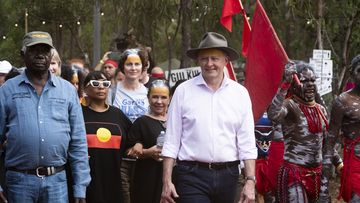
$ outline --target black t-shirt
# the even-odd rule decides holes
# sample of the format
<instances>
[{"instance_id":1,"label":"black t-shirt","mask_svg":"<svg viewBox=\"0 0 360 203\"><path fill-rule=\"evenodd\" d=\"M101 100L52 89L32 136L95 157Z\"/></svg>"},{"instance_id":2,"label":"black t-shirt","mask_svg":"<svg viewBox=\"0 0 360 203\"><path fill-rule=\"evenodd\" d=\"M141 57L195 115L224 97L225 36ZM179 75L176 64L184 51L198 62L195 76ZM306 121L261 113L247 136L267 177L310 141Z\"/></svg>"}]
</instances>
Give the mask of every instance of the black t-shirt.
<instances>
[{"instance_id":1,"label":"black t-shirt","mask_svg":"<svg viewBox=\"0 0 360 203\"><path fill-rule=\"evenodd\" d=\"M124 154L126 137L128 131L131 126L131 122L120 109L110 106L108 110L104 112L95 112L88 107L82 106L85 123L87 136L89 159L91 177L92 179L87 189L86 200L89 203L94 202L99 203L103 202L104 203L121 202L121 181L120 168L123 152Z\"/></svg>"},{"instance_id":2,"label":"black t-shirt","mask_svg":"<svg viewBox=\"0 0 360 203\"><path fill-rule=\"evenodd\" d=\"M132 187L132 203L156 203L160 202L160 198L162 189L162 162L156 161L150 157L145 159L138 159L136 163L134 177L134 181ZM155 119L148 116L144 115L135 120L132 127L129 132L129 138L128 143L130 146L136 143L142 143L144 150L153 147L156 143L157 138L161 132L165 130L164 122Z\"/></svg>"}]
</instances>

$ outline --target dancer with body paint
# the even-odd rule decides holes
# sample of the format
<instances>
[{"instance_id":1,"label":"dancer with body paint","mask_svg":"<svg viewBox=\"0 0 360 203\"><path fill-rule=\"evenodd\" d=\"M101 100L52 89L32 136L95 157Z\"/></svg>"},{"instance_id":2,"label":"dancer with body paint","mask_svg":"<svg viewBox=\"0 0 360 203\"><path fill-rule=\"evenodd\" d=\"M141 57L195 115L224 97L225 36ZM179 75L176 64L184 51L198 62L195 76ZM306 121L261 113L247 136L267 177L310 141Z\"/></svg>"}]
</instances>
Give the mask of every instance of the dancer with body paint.
<instances>
[{"instance_id":1,"label":"dancer with body paint","mask_svg":"<svg viewBox=\"0 0 360 203\"><path fill-rule=\"evenodd\" d=\"M273 122L281 124L284 138L284 162L279 172L277 187L279 202L315 202L318 200L320 188L320 180L322 157L322 146L324 134L327 132L328 124L326 111L324 107L315 101L316 94L315 75L312 67L306 63L299 61L296 64L291 62L285 66L284 80L280 88L274 98L268 110L268 116ZM299 84L294 82L295 75L299 78ZM292 96L286 99L289 90Z\"/></svg>"},{"instance_id":2,"label":"dancer with body paint","mask_svg":"<svg viewBox=\"0 0 360 203\"><path fill-rule=\"evenodd\" d=\"M355 87L339 95L334 102L332 108L329 133L325 140L324 145L323 177L322 178L323 190L321 192L321 202L331 202L328 189L329 179L331 173L330 160L334 152L334 148L336 140L340 135L344 140L344 167L342 171L340 194L338 198L342 197L347 202L360 202L360 110L359 112L360 104L360 55L358 55L351 61L350 72L351 77L355 83ZM338 132L341 130L342 133Z\"/></svg>"}]
</instances>

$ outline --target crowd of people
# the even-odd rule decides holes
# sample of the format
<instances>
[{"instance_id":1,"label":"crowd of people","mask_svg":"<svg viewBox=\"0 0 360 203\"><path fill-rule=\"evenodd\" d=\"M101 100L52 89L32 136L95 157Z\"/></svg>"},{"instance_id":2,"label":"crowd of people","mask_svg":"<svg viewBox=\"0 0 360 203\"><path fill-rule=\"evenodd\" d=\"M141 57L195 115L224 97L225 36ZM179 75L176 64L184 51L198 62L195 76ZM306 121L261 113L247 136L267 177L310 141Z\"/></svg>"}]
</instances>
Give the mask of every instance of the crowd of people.
<instances>
[{"instance_id":1,"label":"crowd of people","mask_svg":"<svg viewBox=\"0 0 360 203\"><path fill-rule=\"evenodd\" d=\"M229 46L225 37L215 32L206 32L197 47L187 50L186 54L200 66L201 74L187 81L180 81L173 87L169 87L161 68L150 64L149 50L142 47L127 47L114 57L111 52L107 52L91 72L81 59L73 59L64 63L53 45L49 32L36 31L25 34L21 51L25 67L16 69L7 61L0 61L0 184L0 202L27 203L63 203L67 202L84 203L175 203L289 202L330 202L329 185L333 165L341 176L340 196L347 202L360 202L360 54L351 61L350 76L356 86L336 97L330 115L317 91L315 83L316 75L311 65L302 61L289 62L284 69L283 80L272 102L260 120L254 122L251 100L248 91L240 84L228 78L223 72L226 64L239 58L238 52ZM342 159L335 147L338 136L344 139L344 155Z\"/></svg>"}]
</instances>

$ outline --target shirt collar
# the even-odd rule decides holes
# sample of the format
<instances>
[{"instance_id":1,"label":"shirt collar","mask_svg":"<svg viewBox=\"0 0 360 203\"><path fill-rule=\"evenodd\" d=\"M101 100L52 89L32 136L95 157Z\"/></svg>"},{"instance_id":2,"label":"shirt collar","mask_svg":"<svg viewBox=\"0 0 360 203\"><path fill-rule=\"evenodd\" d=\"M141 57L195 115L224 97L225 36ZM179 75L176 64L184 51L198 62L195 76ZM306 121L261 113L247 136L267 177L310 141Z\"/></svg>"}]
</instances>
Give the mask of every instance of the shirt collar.
<instances>
[{"instance_id":1,"label":"shirt collar","mask_svg":"<svg viewBox=\"0 0 360 203\"><path fill-rule=\"evenodd\" d=\"M26 70L27 72L26 68L20 75L20 79L18 83L18 85L23 84L21 83L26 83L31 84L31 83L28 78L26 74ZM47 81L47 83L49 83L51 85L56 87L58 83L58 80L54 79L57 78L49 71L48 70L49 74L49 77Z\"/></svg>"},{"instance_id":2,"label":"shirt collar","mask_svg":"<svg viewBox=\"0 0 360 203\"><path fill-rule=\"evenodd\" d=\"M203 77L201 73L195 78L195 84L200 86L201 85L208 87L208 86ZM220 88L227 86L229 84L230 80L226 74L224 72L224 78L221 85L220 84Z\"/></svg>"}]
</instances>

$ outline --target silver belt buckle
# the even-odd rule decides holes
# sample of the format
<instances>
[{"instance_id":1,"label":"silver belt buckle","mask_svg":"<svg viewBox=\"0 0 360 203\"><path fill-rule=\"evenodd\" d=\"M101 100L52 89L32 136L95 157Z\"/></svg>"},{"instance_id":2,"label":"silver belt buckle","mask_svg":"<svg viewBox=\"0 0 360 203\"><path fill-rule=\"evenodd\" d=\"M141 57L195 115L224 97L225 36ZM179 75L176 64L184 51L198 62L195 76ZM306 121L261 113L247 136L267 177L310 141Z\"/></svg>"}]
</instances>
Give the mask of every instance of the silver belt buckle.
<instances>
[{"instance_id":1,"label":"silver belt buckle","mask_svg":"<svg viewBox=\"0 0 360 203\"><path fill-rule=\"evenodd\" d=\"M37 167L36 169L36 173L37 177L42 178L46 177L44 176L46 175L40 175L39 173L39 169L44 168L45 167Z\"/></svg>"}]
</instances>

